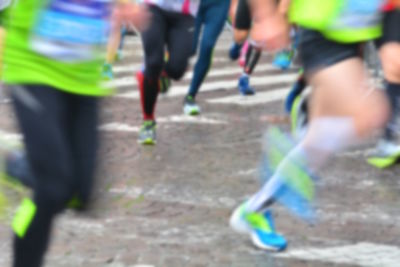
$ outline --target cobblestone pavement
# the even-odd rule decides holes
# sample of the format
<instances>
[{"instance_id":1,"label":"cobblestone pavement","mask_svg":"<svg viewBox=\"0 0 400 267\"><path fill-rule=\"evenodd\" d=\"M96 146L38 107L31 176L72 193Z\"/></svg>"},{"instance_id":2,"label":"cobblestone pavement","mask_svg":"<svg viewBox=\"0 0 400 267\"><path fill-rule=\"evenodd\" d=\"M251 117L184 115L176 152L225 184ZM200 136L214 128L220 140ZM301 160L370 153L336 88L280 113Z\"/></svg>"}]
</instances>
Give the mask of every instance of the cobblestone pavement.
<instances>
[{"instance_id":1,"label":"cobblestone pavement","mask_svg":"<svg viewBox=\"0 0 400 267\"><path fill-rule=\"evenodd\" d=\"M160 98L157 108L158 124L158 144L154 147L141 147L136 142L141 116L134 71L140 69L142 53L139 40L133 36L127 39L123 60L115 66L116 84L119 89L117 95L104 101L100 129L103 141L95 205L90 213L84 215L67 212L58 218L54 231L54 236L46 267L229 267L330 267L335 266L400 267L400 202L399 166L381 172L367 165L363 157L373 144L344 153L333 159L325 169L318 185L319 195L317 206L320 221L314 226L308 226L294 218L278 205L274 210L279 231L285 234L291 243L288 250L282 253L266 253L253 248L248 237L235 234L228 227L228 219L232 209L258 188L257 169L260 153L261 136L268 126L274 123L287 130L288 124L284 116L282 101L297 73L295 68L284 73L271 67L271 55L264 55L251 80L258 93L254 97L238 97L236 82L241 69L226 58L230 41L229 32L225 32L221 38L215 53L214 66L202 89L198 99L204 113L199 118L189 118L182 115L182 100L191 78L191 68L181 83L175 83L168 96ZM10 266L10 246L11 234L7 226L0 226L0 266ZM1 129L6 133L16 132L9 103L3 103L0 108L3 115L0 121Z\"/></svg>"}]
</instances>

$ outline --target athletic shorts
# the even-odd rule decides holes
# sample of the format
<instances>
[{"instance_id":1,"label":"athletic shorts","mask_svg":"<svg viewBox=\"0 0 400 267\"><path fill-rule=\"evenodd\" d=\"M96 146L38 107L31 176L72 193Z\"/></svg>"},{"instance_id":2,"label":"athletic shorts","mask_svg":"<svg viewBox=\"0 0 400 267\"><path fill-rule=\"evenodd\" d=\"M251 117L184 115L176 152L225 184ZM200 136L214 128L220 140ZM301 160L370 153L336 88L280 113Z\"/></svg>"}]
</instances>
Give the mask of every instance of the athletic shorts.
<instances>
[{"instance_id":1,"label":"athletic shorts","mask_svg":"<svg viewBox=\"0 0 400 267\"><path fill-rule=\"evenodd\" d=\"M379 47L389 42L400 42L400 10L394 10L392 11L386 12L384 16L383 29L383 33L382 37L377 41L378 48Z\"/></svg>"},{"instance_id":2,"label":"athletic shorts","mask_svg":"<svg viewBox=\"0 0 400 267\"><path fill-rule=\"evenodd\" d=\"M251 28L252 21L251 17L250 8L248 2L248 0L239 0L239 1L236 12L235 19L235 23L234 28L240 30L250 30Z\"/></svg>"},{"instance_id":3,"label":"athletic shorts","mask_svg":"<svg viewBox=\"0 0 400 267\"><path fill-rule=\"evenodd\" d=\"M300 28L299 33L300 38L299 45L300 58L306 73L308 73L334 65L342 61L355 57L361 57L361 49L362 43L347 44L339 43L326 39L320 32L308 29Z\"/></svg>"}]
</instances>

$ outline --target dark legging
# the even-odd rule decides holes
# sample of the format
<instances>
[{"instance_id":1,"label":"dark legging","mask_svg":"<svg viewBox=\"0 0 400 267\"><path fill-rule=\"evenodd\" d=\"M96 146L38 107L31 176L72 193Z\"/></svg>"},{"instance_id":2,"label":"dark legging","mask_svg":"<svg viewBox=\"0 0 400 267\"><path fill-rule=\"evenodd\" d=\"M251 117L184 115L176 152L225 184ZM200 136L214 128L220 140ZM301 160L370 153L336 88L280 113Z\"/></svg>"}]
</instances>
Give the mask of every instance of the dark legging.
<instances>
[{"instance_id":1,"label":"dark legging","mask_svg":"<svg viewBox=\"0 0 400 267\"><path fill-rule=\"evenodd\" d=\"M227 18L230 2L230 0L202 0L198 14L196 18L195 29L195 33L193 47L193 55L196 51L202 26L204 25L203 31L198 59L194 69L194 74L188 94L194 98L196 95L211 65L213 50L219 36L225 24Z\"/></svg>"},{"instance_id":2,"label":"dark legging","mask_svg":"<svg viewBox=\"0 0 400 267\"><path fill-rule=\"evenodd\" d=\"M175 80L179 80L184 74L188 66L188 63L192 48L194 29L194 18L190 15L167 11L155 6L149 6L152 16L152 20L148 29L142 33L142 38L145 55L145 65L144 78L141 95L142 105L145 119L152 118L159 89L159 84L158 80L163 70L167 76ZM165 63L165 45L169 54L168 61Z\"/></svg>"},{"instance_id":3,"label":"dark legging","mask_svg":"<svg viewBox=\"0 0 400 267\"><path fill-rule=\"evenodd\" d=\"M24 135L24 140L30 167L35 177L33 203L36 209L32 218L23 219L29 221L22 232L15 229L16 233L14 241L14 267L38 267L42 265L43 258L47 248L54 217L63 210L72 199L77 199L82 206L86 205L89 199L93 182L97 144L97 106L98 102L96 98L70 94L55 89L47 86L35 85L27 86L12 86L11 91L15 110L21 130ZM17 213L16 219L25 215Z\"/></svg>"}]
</instances>

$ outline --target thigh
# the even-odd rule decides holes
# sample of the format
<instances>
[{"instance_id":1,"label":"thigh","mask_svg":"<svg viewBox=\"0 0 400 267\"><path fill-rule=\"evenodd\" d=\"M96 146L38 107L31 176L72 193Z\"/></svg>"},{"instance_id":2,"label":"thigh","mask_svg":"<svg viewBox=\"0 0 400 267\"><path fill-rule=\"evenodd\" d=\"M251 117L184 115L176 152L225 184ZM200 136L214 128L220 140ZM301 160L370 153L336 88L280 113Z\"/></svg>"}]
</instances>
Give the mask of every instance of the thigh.
<instances>
[{"instance_id":1,"label":"thigh","mask_svg":"<svg viewBox=\"0 0 400 267\"><path fill-rule=\"evenodd\" d=\"M73 186L73 164L68 139L67 125L68 109L68 99L67 94L50 87L38 85L30 85L28 86L11 86L11 91L15 110L20 128L23 134L29 162L36 180L35 191L40 192L51 199L58 199L61 194L66 201Z\"/></svg>"},{"instance_id":2,"label":"thigh","mask_svg":"<svg viewBox=\"0 0 400 267\"><path fill-rule=\"evenodd\" d=\"M75 169L74 178L76 181L76 188L75 190L78 198L81 202L81 204L85 204L88 202L93 185L96 162L96 157L98 145L98 132L97 128L98 122L98 110L99 100L94 97L75 95L70 104L69 130L70 142Z\"/></svg>"},{"instance_id":3,"label":"thigh","mask_svg":"<svg viewBox=\"0 0 400 267\"><path fill-rule=\"evenodd\" d=\"M169 53L169 58L168 65L171 65L180 69L186 69L191 52L192 45L193 41L194 29L194 18L189 15L174 13L169 19L169 24L167 40L167 45Z\"/></svg>"},{"instance_id":4,"label":"thigh","mask_svg":"<svg viewBox=\"0 0 400 267\"><path fill-rule=\"evenodd\" d=\"M164 11L159 8L155 6L150 6L149 8L152 15L150 26L141 34L143 44L144 54L145 52L144 58L146 67L146 71L151 71L152 67L153 68L159 69L153 72L160 72L162 68L164 57L164 47L166 40L166 35L167 23L164 15ZM155 74L150 76L158 76L157 73L153 73Z\"/></svg>"},{"instance_id":5,"label":"thigh","mask_svg":"<svg viewBox=\"0 0 400 267\"><path fill-rule=\"evenodd\" d=\"M236 10L235 19L235 23L234 28L238 30L250 30L252 21L251 16L250 10L248 2L250 0L239 0L238 6Z\"/></svg>"},{"instance_id":6,"label":"thigh","mask_svg":"<svg viewBox=\"0 0 400 267\"><path fill-rule=\"evenodd\" d=\"M227 18L229 7L230 0L221 0L215 2L211 5L210 5L205 14L205 23L203 36L202 40L215 44L218 38L224 27Z\"/></svg>"},{"instance_id":7,"label":"thigh","mask_svg":"<svg viewBox=\"0 0 400 267\"><path fill-rule=\"evenodd\" d=\"M299 31L300 38L299 45L299 50L302 63L306 74L309 75L318 70L326 68L347 59L354 58L361 58L361 44L341 44L328 40L319 32L302 28Z\"/></svg>"},{"instance_id":8,"label":"thigh","mask_svg":"<svg viewBox=\"0 0 400 267\"><path fill-rule=\"evenodd\" d=\"M384 17L384 29L382 38L378 42L380 49L379 53L381 59L385 77L388 81L398 83L400 82L400 27L399 29L400 21L400 10L394 10L396 11L387 12Z\"/></svg>"}]
</instances>

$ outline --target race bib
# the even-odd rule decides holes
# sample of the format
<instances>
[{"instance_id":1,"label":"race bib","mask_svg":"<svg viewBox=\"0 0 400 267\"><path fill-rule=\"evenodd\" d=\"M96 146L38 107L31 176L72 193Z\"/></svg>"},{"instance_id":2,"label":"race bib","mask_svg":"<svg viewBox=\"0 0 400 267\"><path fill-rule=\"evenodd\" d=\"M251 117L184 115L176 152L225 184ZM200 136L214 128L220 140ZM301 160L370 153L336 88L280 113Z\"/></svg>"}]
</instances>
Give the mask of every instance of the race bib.
<instances>
[{"instance_id":1,"label":"race bib","mask_svg":"<svg viewBox=\"0 0 400 267\"><path fill-rule=\"evenodd\" d=\"M50 0L49 4L38 14L38 18L35 24L32 32L31 45L34 50L43 55L60 61L73 62L89 61L98 58L104 52L104 48L107 42L110 29L109 21L111 10L111 0Z\"/></svg>"},{"instance_id":2,"label":"race bib","mask_svg":"<svg viewBox=\"0 0 400 267\"><path fill-rule=\"evenodd\" d=\"M355 29L361 29L378 25L381 21L382 16L381 9L385 1L383 0L347 0L342 2L343 4L339 16L335 19L335 23L332 25L332 29L342 28Z\"/></svg>"}]
</instances>

